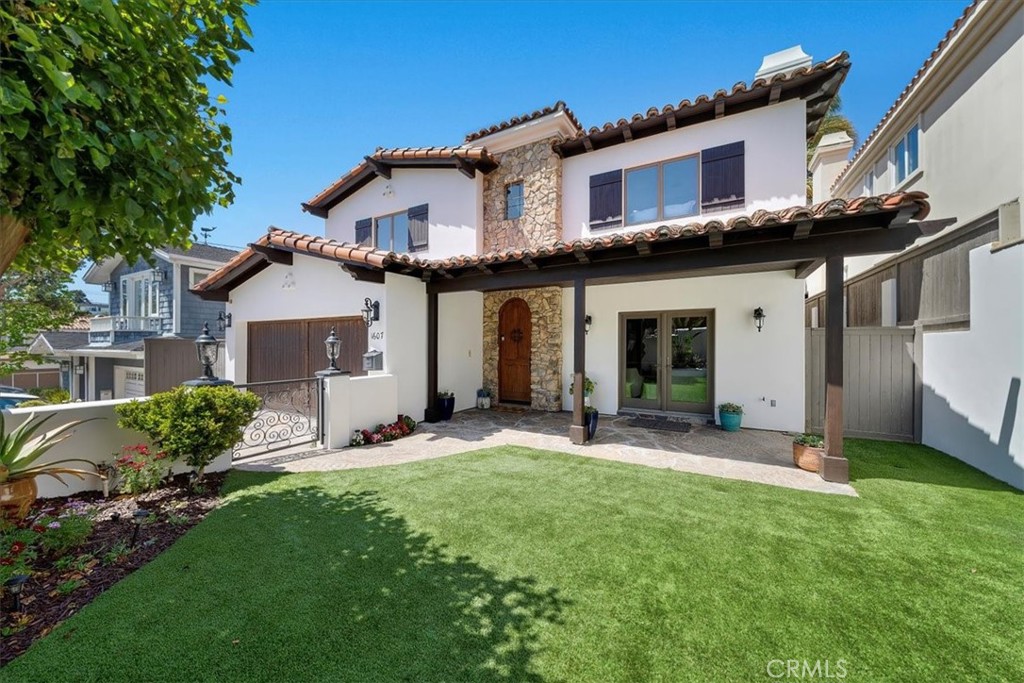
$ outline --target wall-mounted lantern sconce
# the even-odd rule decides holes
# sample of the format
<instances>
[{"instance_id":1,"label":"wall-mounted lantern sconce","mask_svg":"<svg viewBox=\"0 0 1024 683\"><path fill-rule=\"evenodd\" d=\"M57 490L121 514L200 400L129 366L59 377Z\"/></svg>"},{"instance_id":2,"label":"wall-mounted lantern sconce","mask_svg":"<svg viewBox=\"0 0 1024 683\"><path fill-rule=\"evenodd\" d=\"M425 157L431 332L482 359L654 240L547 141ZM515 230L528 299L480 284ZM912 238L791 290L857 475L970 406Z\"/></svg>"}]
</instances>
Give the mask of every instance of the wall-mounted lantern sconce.
<instances>
[{"instance_id":1,"label":"wall-mounted lantern sconce","mask_svg":"<svg viewBox=\"0 0 1024 683\"><path fill-rule=\"evenodd\" d=\"M230 328L232 325L232 314L230 313L225 314L222 310L217 317L219 331L223 332L226 328Z\"/></svg>"},{"instance_id":2,"label":"wall-mounted lantern sconce","mask_svg":"<svg viewBox=\"0 0 1024 683\"><path fill-rule=\"evenodd\" d=\"M753 313L753 317L757 327L758 333L762 330L766 316L766 315L761 307L757 307Z\"/></svg>"},{"instance_id":3,"label":"wall-mounted lantern sconce","mask_svg":"<svg viewBox=\"0 0 1024 683\"><path fill-rule=\"evenodd\" d=\"M158 268L154 268L151 275L153 282L163 282L165 278L165 270Z\"/></svg>"},{"instance_id":4,"label":"wall-mounted lantern sconce","mask_svg":"<svg viewBox=\"0 0 1024 683\"><path fill-rule=\"evenodd\" d=\"M102 290L108 293L113 291L115 286L113 281L108 281L103 283L102 284Z\"/></svg>"},{"instance_id":5,"label":"wall-mounted lantern sconce","mask_svg":"<svg viewBox=\"0 0 1024 683\"><path fill-rule=\"evenodd\" d=\"M201 334L196 338L195 343L198 359L203 368L203 373L201 377L183 382L184 386L217 386L234 384L231 381L217 378L213 372L213 367L217 361L219 341L211 335L207 323L204 322Z\"/></svg>"},{"instance_id":6,"label":"wall-mounted lantern sconce","mask_svg":"<svg viewBox=\"0 0 1024 683\"><path fill-rule=\"evenodd\" d=\"M364 301L364 307L362 310L363 319L367 328L371 327L373 322L379 320L379 313L380 305L379 301L371 301L371 299L367 297Z\"/></svg>"},{"instance_id":7,"label":"wall-mounted lantern sconce","mask_svg":"<svg viewBox=\"0 0 1024 683\"><path fill-rule=\"evenodd\" d=\"M585 334L589 334L592 324L592 316L588 314L585 317L584 322Z\"/></svg>"}]
</instances>

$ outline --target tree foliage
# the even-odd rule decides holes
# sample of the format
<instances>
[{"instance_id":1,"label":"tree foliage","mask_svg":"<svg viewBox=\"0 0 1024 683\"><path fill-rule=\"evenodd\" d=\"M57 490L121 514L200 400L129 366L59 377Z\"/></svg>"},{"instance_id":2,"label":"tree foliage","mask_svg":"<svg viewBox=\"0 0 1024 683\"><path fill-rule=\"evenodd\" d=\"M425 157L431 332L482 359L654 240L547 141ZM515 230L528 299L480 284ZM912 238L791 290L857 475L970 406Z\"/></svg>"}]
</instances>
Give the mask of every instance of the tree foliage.
<instances>
[{"instance_id":1,"label":"tree foliage","mask_svg":"<svg viewBox=\"0 0 1024 683\"><path fill-rule=\"evenodd\" d=\"M58 329L71 323L78 315L75 290L69 290L70 276L62 271L48 270L25 272L15 269L10 269L0 277L0 376L16 372L24 368L27 361L40 359L28 353L27 348L38 331Z\"/></svg>"},{"instance_id":2,"label":"tree foliage","mask_svg":"<svg viewBox=\"0 0 1024 683\"><path fill-rule=\"evenodd\" d=\"M223 121L225 96L211 97L210 85L230 85L240 51L250 50L245 12L253 0L8 0L0 4L0 210L6 239L0 239L0 274L17 254L17 264L28 269L60 259L98 259L119 253L131 262L162 245L187 246L195 217L234 200L233 185L240 180L228 169L232 132ZM22 248L20 232L28 233Z\"/></svg>"},{"instance_id":3,"label":"tree foliage","mask_svg":"<svg viewBox=\"0 0 1024 683\"><path fill-rule=\"evenodd\" d=\"M831 133L840 132L846 132L853 140L856 148L858 135L853 123L841 112L842 104L840 96L836 94L814 137L808 141L807 150L807 166L808 170L806 192L809 203L812 199L812 179L809 169L811 159L815 150L824 136Z\"/></svg>"}]
</instances>

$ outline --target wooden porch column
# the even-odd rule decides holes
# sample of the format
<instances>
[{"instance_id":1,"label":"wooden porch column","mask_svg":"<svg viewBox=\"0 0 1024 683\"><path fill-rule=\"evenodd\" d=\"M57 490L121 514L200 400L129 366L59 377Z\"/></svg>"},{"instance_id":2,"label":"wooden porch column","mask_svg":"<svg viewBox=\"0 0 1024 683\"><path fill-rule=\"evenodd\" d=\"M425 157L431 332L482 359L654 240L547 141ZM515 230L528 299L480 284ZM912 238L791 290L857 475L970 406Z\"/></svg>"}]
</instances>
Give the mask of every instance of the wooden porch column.
<instances>
[{"instance_id":1,"label":"wooden porch column","mask_svg":"<svg viewBox=\"0 0 1024 683\"><path fill-rule=\"evenodd\" d=\"M849 482L848 463L843 454L843 380L844 362L843 358L844 314L844 287L843 256L833 255L825 258L826 278L825 299L826 305L825 338L825 374L826 382L825 427L824 431L825 451L819 471L824 480L845 483Z\"/></svg>"},{"instance_id":2,"label":"wooden porch column","mask_svg":"<svg viewBox=\"0 0 1024 683\"><path fill-rule=\"evenodd\" d=\"M585 280L577 277L574 281L573 344L573 413L569 436L572 443L581 445L587 441L587 432L585 424L584 395L585 373L585 325L586 307Z\"/></svg>"},{"instance_id":3,"label":"wooden porch column","mask_svg":"<svg viewBox=\"0 0 1024 683\"><path fill-rule=\"evenodd\" d=\"M439 317L438 298L438 292L427 292L427 338L426 351L427 373L427 401L424 413L424 422L433 423L439 421L439 412L436 406L436 400L438 388L438 321Z\"/></svg>"}]
</instances>

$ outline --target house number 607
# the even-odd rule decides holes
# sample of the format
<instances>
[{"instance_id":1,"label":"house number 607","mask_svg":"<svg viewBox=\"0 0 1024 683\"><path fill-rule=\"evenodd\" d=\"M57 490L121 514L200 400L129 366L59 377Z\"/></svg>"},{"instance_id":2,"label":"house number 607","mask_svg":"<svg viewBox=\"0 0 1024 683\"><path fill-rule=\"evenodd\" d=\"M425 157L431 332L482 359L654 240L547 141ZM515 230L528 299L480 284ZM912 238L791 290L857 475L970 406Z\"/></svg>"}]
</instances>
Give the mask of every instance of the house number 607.
<instances>
[{"instance_id":1,"label":"house number 607","mask_svg":"<svg viewBox=\"0 0 1024 683\"><path fill-rule=\"evenodd\" d=\"M384 335L383 331L380 331L376 332L372 332L369 337L373 340L379 340L383 339Z\"/></svg>"}]
</instances>

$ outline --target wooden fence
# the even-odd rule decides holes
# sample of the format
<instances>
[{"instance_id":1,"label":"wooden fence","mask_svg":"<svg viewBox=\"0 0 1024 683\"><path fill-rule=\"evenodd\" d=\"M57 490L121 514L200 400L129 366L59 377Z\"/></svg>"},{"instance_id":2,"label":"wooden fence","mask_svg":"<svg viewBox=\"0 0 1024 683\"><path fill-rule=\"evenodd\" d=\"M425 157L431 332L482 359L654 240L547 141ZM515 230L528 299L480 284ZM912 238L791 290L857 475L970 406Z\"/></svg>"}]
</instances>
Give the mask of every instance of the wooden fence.
<instances>
[{"instance_id":1,"label":"wooden fence","mask_svg":"<svg viewBox=\"0 0 1024 683\"><path fill-rule=\"evenodd\" d=\"M144 339L145 347L145 394L149 396L159 392L170 390L187 380L194 379L202 375L202 368L198 360L196 347L193 340L174 337L148 337ZM225 351L221 342L217 361L213 368L214 374L218 377L224 377L225 365L224 361Z\"/></svg>"},{"instance_id":2,"label":"wooden fence","mask_svg":"<svg viewBox=\"0 0 1024 683\"><path fill-rule=\"evenodd\" d=\"M872 327L868 328L849 328L844 330L844 431L847 436L907 441L915 440L915 416L918 412L916 408L914 354L915 331L911 328ZM807 329L806 334L806 428L808 432L821 434L824 424L825 394L825 329Z\"/></svg>"}]
</instances>

